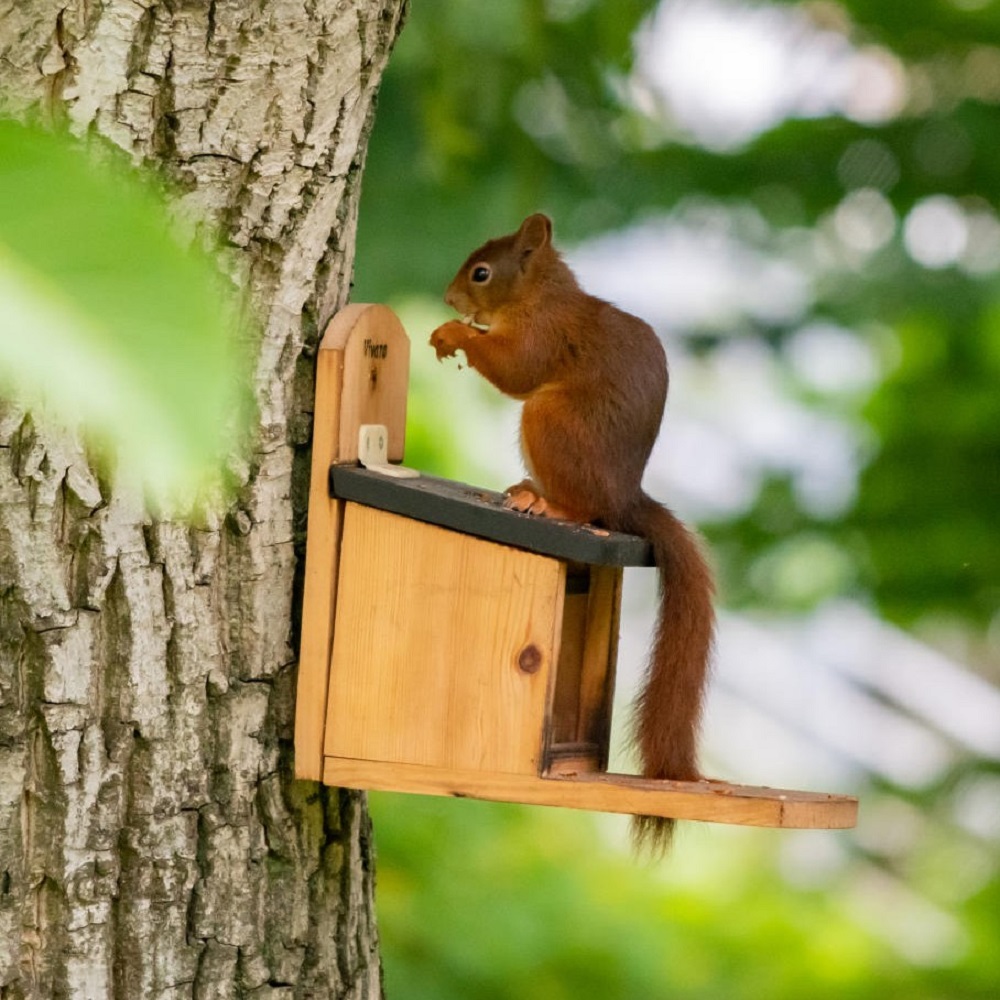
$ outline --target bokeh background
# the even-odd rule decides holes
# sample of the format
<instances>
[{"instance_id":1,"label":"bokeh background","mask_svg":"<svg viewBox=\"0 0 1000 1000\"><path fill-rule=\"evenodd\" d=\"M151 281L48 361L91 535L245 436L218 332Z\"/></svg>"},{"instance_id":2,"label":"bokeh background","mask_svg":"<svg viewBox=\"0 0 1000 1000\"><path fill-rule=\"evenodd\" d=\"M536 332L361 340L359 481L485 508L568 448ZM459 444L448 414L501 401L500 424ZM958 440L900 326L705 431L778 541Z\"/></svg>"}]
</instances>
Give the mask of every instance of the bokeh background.
<instances>
[{"instance_id":1,"label":"bokeh background","mask_svg":"<svg viewBox=\"0 0 1000 1000\"><path fill-rule=\"evenodd\" d=\"M860 826L850 833L766 831L685 824L667 861L653 865L629 856L626 821L613 816L373 794L387 996L396 1000L718 997L994 998L1000 994L1000 228L1000 3L983 0L857 0L751 4L732 0L508 0L487 4L416 0L382 89L361 209L355 300L387 302L400 312L414 342L407 464L498 489L521 477L516 441L517 408L468 370L435 362L425 338L449 314L439 297L467 252L539 209L553 215L559 243L587 289L647 318L665 341L672 368L671 397L646 487L704 532L720 577L719 650L704 736L704 770L733 780L859 794ZM653 625L654 579L638 569L627 574L617 716L624 718ZM617 766L630 766L616 722Z\"/></svg>"}]
</instances>

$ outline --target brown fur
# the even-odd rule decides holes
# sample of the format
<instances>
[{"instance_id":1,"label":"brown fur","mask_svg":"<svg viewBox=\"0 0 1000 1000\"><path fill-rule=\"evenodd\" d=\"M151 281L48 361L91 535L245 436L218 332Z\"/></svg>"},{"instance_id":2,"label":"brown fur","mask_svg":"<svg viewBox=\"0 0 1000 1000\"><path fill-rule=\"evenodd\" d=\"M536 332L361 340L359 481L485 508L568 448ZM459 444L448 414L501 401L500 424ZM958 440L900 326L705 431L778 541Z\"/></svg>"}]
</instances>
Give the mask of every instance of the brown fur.
<instances>
[{"instance_id":1,"label":"brown fur","mask_svg":"<svg viewBox=\"0 0 1000 1000\"><path fill-rule=\"evenodd\" d=\"M660 427L668 385L667 363L660 340L644 321L584 292L551 243L551 223L544 215L533 215L513 234L490 241L469 255L444 296L459 312L490 328L484 333L463 322L451 321L435 330L430 340L440 359L464 350L469 364L502 391L525 402L522 413L522 449L531 479L507 491L511 507L640 534L651 540L660 574L661 604L645 685L635 705L635 731L645 777L697 781L696 743L714 626L712 577L695 538L672 513L642 492L641 478ZM638 816L634 828L637 843L661 850L669 844L673 821ZM490 270L487 282L472 280L481 266Z\"/></svg>"}]
</instances>

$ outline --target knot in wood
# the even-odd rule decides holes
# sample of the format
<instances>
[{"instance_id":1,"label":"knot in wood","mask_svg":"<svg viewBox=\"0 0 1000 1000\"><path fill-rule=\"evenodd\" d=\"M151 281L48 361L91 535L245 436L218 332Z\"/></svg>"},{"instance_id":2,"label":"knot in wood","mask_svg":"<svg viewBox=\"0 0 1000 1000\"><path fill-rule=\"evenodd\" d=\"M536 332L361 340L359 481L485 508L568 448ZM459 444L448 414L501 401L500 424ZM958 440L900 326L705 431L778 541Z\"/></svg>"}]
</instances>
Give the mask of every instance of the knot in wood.
<instances>
[{"instance_id":1,"label":"knot in wood","mask_svg":"<svg viewBox=\"0 0 1000 1000\"><path fill-rule=\"evenodd\" d=\"M517 663L520 670L525 673L530 674L534 674L540 669L542 661L542 655L537 646L533 644L529 644L519 654Z\"/></svg>"}]
</instances>

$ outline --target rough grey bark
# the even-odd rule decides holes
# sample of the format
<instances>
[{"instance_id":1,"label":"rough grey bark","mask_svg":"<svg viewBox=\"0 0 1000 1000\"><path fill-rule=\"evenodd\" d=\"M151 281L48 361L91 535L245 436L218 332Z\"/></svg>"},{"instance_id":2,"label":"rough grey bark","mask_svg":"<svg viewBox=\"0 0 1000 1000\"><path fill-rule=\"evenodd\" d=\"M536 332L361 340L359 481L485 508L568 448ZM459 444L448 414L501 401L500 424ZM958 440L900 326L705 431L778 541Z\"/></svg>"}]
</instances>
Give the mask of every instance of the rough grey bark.
<instances>
[{"instance_id":1,"label":"rough grey bark","mask_svg":"<svg viewBox=\"0 0 1000 1000\"><path fill-rule=\"evenodd\" d=\"M0 999L82 998L377 997L380 992L367 815L362 797L291 780L290 762L296 649L293 600L301 553L310 424L312 359L320 322L345 301L351 271L359 181L377 84L401 22L402 0L0 0L0 103L4 112L67 120L78 134L94 129L145 162L155 163L180 188L180 212L218 228L229 248L225 268L244 285L263 325L253 384L261 423L240 499L230 509L206 513L197 524L160 520L92 473L77 435L0 403Z\"/></svg>"}]
</instances>

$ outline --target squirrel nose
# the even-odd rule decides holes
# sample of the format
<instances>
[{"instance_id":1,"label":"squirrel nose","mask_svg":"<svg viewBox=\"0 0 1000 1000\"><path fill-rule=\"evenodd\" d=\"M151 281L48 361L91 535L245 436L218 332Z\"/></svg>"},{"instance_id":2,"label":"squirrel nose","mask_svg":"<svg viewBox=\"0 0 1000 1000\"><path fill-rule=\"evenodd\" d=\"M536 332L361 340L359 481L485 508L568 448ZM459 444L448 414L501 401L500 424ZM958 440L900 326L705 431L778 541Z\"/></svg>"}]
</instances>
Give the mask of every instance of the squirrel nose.
<instances>
[{"instance_id":1,"label":"squirrel nose","mask_svg":"<svg viewBox=\"0 0 1000 1000\"><path fill-rule=\"evenodd\" d=\"M454 301L454 291L450 286L446 292L444 296L444 300L447 305L457 308Z\"/></svg>"}]
</instances>

